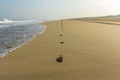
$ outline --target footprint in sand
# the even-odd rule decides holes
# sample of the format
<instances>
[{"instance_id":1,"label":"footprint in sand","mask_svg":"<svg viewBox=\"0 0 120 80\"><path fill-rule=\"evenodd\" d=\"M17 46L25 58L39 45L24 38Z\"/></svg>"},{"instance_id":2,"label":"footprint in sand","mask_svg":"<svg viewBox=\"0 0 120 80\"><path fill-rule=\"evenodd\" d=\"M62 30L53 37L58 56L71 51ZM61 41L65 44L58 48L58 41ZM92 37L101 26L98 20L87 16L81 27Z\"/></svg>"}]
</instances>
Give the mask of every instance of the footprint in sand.
<instances>
[{"instance_id":1,"label":"footprint in sand","mask_svg":"<svg viewBox=\"0 0 120 80\"><path fill-rule=\"evenodd\" d=\"M64 42L60 42L60 44L64 44Z\"/></svg>"},{"instance_id":2,"label":"footprint in sand","mask_svg":"<svg viewBox=\"0 0 120 80\"><path fill-rule=\"evenodd\" d=\"M61 33L59 36L63 36Z\"/></svg>"},{"instance_id":3,"label":"footprint in sand","mask_svg":"<svg viewBox=\"0 0 120 80\"><path fill-rule=\"evenodd\" d=\"M63 62L63 55L59 55L56 59L57 62L59 63Z\"/></svg>"}]
</instances>

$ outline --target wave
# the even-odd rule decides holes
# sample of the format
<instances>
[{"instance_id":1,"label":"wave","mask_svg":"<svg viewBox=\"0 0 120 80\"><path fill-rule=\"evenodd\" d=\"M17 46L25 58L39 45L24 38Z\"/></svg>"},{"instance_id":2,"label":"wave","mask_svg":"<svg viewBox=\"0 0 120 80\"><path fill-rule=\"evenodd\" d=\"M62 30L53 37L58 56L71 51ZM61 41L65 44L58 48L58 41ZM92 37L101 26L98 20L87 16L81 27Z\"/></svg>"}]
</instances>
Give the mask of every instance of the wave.
<instances>
[{"instance_id":1,"label":"wave","mask_svg":"<svg viewBox=\"0 0 120 80\"><path fill-rule=\"evenodd\" d=\"M2 57L9 53L10 52L18 48L27 43L37 36L39 34L43 33L45 30L46 26L38 24L36 23L40 23L44 21L29 20L27 21L15 21L9 20L11 21L7 21L10 23L1 23L0 26L0 46L1 44L0 49L0 57Z\"/></svg>"},{"instance_id":2,"label":"wave","mask_svg":"<svg viewBox=\"0 0 120 80\"><path fill-rule=\"evenodd\" d=\"M0 28L3 27L8 27L21 26L34 24L39 23L45 22L46 21L38 20L28 20L20 21L16 21L5 19L2 21L0 21Z\"/></svg>"},{"instance_id":3,"label":"wave","mask_svg":"<svg viewBox=\"0 0 120 80\"><path fill-rule=\"evenodd\" d=\"M0 24L3 23L1 24L6 23L4 24L9 23L13 23L18 22L16 23L23 22L33 22L37 20L28 20L20 21L16 21L5 19L2 21L0 21Z\"/></svg>"},{"instance_id":4,"label":"wave","mask_svg":"<svg viewBox=\"0 0 120 80\"><path fill-rule=\"evenodd\" d=\"M39 23L45 22L50 20L43 20L45 19L41 20L23 20L17 21L6 19L2 19L4 20L0 21L0 24L4 24L17 23L30 23L33 22L31 23L37 22L41 22Z\"/></svg>"}]
</instances>

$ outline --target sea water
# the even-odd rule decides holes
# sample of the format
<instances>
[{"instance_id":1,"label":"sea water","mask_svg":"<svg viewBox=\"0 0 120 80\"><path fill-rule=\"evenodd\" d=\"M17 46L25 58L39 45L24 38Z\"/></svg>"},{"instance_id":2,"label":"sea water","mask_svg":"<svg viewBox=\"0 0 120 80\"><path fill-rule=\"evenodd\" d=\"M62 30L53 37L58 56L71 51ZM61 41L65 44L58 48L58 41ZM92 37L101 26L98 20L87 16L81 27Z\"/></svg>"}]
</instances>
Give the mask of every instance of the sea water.
<instances>
[{"instance_id":1,"label":"sea water","mask_svg":"<svg viewBox=\"0 0 120 80\"><path fill-rule=\"evenodd\" d=\"M45 30L46 26L38 24L38 21L21 21L15 22L17 21L6 22L2 22L1 20L0 27L0 57L3 57L10 52L16 49L17 48L18 48L27 43L37 36L39 34L43 33Z\"/></svg>"}]
</instances>

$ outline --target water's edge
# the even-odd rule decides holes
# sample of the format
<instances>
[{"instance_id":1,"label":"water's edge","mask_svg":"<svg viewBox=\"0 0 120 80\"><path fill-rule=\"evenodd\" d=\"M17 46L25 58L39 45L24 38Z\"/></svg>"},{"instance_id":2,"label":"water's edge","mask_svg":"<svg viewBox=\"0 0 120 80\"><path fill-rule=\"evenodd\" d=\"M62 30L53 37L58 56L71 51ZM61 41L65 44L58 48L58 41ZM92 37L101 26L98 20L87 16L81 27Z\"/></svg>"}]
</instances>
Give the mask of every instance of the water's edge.
<instances>
[{"instance_id":1,"label":"water's edge","mask_svg":"<svg viewBox=\"0 0 120 80\"><path fill-rule=\"evenodd\" d=\"M43 27L44 27L42 31L41 31L35 35L30 39L26 42L21 44L18 46L14 48L11 48L6 52L0 55L0 58L4 58L6 56L8 56L6 55L18 49L19 48L20 48L24 45L29 44L29 42L30 42L34 39L39 35L44 33L47 27L48 26L41 24L37 24L39 25Z\"/></svg>"}]
</instances>

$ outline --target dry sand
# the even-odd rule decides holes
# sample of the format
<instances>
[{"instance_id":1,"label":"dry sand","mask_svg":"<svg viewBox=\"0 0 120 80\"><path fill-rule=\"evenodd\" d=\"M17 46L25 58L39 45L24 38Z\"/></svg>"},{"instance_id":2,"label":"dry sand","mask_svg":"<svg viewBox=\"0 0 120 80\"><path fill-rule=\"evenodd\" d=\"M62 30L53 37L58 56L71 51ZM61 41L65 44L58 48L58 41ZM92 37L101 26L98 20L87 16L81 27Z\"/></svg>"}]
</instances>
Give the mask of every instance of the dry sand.
<instances>
[{"instance_id":1,"label":"dry sand","mask_svg":"<svg viewBox=\"0 0 120 80\"><path fill-rule=\"evenodd\" d=\"M120 80L120 26L111 25L95 23L86 22L70 20L63 20L62 25L65 27L61 27L61 23L61 21L58 21L48 22L44 24L48 26L45 32L45 33L42 34L38 36L28 44L16 50L4 57L4 58L0 59L0 80ZM63 57L63 62L60 63L56 62L56 58L60 55L64 56ZM64 42L64 44L60 44L60 42ZM59 35L62 34L62 36Z\"/></svg>"}]
</instances>

